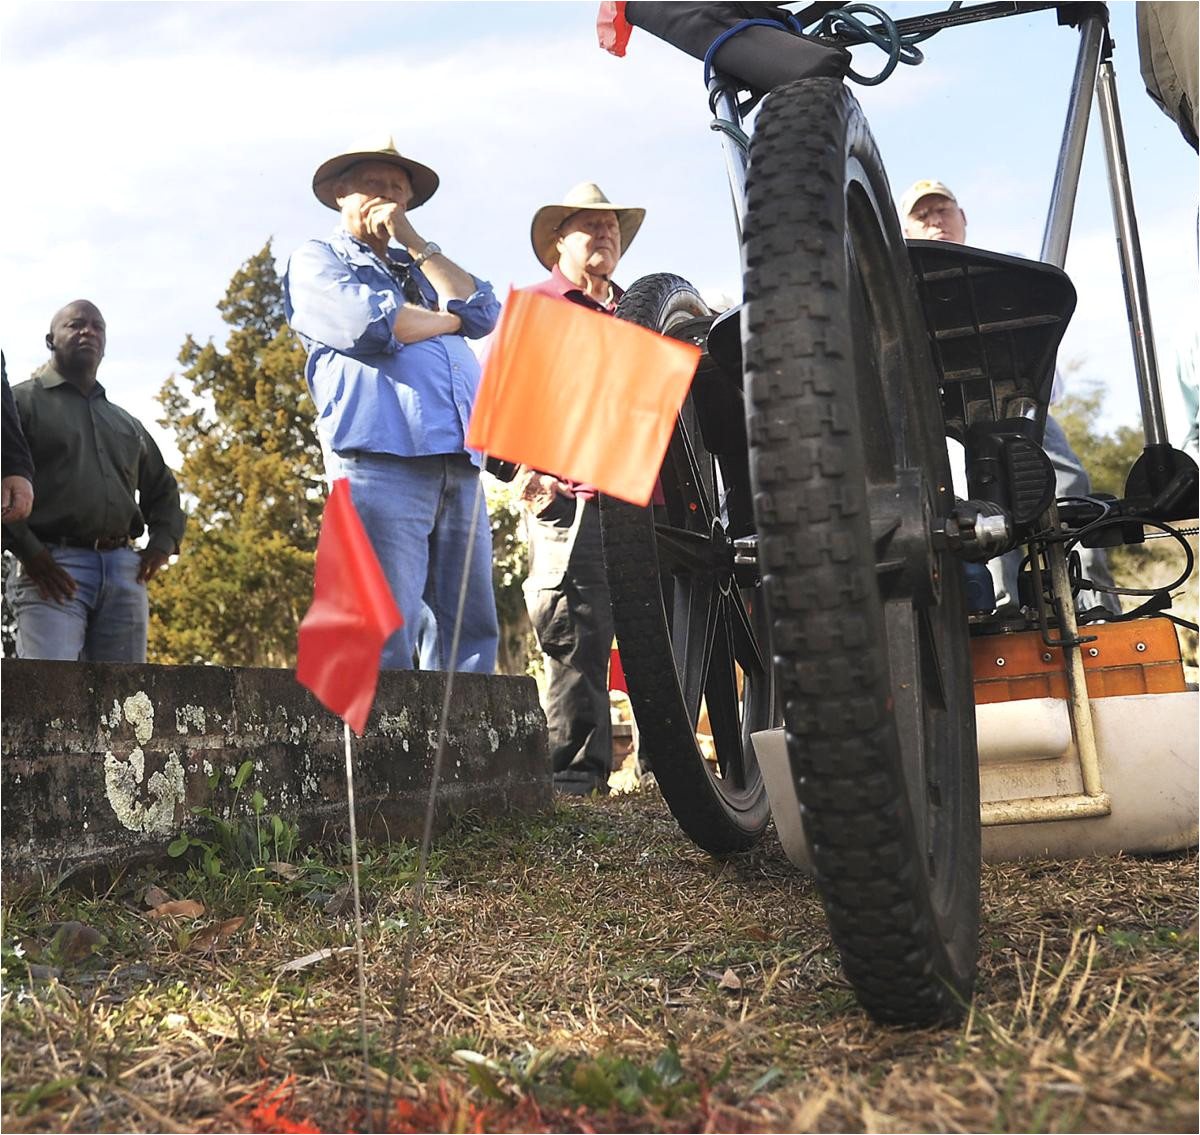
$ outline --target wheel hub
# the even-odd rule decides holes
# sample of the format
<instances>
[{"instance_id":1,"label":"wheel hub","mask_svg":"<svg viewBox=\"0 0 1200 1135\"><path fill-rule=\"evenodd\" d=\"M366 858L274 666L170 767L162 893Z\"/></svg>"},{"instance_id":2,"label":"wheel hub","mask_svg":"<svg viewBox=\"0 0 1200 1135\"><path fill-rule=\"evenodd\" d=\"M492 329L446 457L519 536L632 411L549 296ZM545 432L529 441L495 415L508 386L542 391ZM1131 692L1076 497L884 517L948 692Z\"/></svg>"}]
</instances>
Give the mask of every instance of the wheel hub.
<instances>
[{"instance_id":1,"label":"wheel hub","mask_svg":"<svg viewBox=\"0 0 1200 1135\"><path fill-rule=\"evenodd\" d=\"M714 518L710 532L710 542L711 559L715 582L722 594L729 595L734 585L735 553L734 543L729 537L724 525L719 518Z\"/></svg>"}]
</instances>

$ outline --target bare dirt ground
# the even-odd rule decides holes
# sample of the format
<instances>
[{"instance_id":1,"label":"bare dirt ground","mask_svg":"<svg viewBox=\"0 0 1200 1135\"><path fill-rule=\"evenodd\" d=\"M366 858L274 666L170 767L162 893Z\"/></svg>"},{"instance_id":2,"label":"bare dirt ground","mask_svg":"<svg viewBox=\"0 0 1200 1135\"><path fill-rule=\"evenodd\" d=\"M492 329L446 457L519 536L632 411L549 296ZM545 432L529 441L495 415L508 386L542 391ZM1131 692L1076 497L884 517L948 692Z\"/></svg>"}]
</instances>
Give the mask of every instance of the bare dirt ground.
<instances>
[{"instance_id":1,"label":"bare dirt ground","mask_svg":"<svg viewBox=\"0 0 1200 1135\"><path fill-rule=\"evenodd\" d=\"M415 851L402 845L368 848L365 861L368 1074L364 1068L347 861L336 849L254 869L128 874L93 890L64 885L3 897L3 1129L7 1131L1197 1131L1197 863L1193 854L987 867L978 995L957 1027L907 1033L878 1027L861 1012L840 973L813 888L787 862L772 835L756 853L716 862L684 839L654 789L600 800L565 801L546 815L484 825L461 821L435 845L407 1007L396 1025L401 965L411 911Z\"/></svg>"}]
</instances>

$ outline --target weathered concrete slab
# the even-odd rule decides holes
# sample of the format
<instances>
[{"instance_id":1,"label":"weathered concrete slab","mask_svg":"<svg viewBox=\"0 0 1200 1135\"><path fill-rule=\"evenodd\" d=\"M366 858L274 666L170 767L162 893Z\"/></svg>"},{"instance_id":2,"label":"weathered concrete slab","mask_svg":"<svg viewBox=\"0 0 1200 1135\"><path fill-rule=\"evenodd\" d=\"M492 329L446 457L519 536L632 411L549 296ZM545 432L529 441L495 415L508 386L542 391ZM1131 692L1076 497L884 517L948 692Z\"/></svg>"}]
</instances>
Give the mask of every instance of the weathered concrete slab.
<instances>
[{"instance_id":1,"label":"weathered concrete slab","mask_svg":"<svg viewBox=\"0 0 1200 1135\"><path fill-rule=\"evenodd\" d=\"M251 816L254 791L262 793L264 814L299 823L302 841L339 836L347 826L343 726L284 670L42 662L7 659L2 662L2 718L0 756L0 863L5 879L14 880L100 865L119 866L161 858L172 839L184 830L205 838L207 821L191 810L203 807L222 817ZM548 807L552 791L544 718L533 679L456 675L440 788L438 821L469 811L490 815ZM383 672L365 737L354 738L356 815L359 831L378 838L416 838L423 826L446 678L444 674ZM254 772L236 797L231 785L240 765L253 760Z\"/></svg>"}]
</instances>

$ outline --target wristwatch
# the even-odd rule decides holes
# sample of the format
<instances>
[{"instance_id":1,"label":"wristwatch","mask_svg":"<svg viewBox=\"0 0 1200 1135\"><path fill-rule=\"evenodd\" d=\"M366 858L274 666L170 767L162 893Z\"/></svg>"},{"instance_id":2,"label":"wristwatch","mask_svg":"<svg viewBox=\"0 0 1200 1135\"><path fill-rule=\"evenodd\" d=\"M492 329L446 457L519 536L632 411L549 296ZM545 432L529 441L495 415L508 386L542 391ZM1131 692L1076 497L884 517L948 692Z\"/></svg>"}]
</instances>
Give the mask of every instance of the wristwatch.
<instances>
[{"instance_id":1,"label":"wristwatch","mask_svg":"<svg viewBox=\"0 0 1200 1135\"><path fill-rule=\"evenodd\" d=\"M439 245L434 242L428 242L424 247L421 252L412 262L412 266L418 268L433 256L441 254L442 251Z\"/></svg>"}]
</instances>

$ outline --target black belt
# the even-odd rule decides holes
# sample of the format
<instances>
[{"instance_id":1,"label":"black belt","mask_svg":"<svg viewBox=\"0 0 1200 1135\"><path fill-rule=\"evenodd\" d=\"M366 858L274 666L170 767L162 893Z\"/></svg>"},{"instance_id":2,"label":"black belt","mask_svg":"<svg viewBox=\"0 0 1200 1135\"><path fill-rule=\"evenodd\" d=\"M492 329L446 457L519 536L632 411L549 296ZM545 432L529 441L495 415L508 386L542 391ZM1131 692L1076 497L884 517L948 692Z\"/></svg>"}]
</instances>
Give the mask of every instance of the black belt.
<instances>
[{"instance_id":1,"label":"black belt","mask_svg":"<svg viewBox=\"0 0 1200 1135\"><path fill-rule=\"evenodd\" d=\"M91 540L72 537L39 537L43 544L62 547L81 548L100 551L113 550L130 545L130 537L126 536L99 537Z\"/></svg>"}]
</instances>

